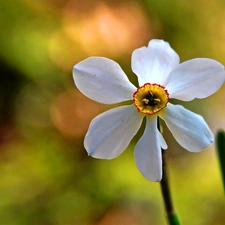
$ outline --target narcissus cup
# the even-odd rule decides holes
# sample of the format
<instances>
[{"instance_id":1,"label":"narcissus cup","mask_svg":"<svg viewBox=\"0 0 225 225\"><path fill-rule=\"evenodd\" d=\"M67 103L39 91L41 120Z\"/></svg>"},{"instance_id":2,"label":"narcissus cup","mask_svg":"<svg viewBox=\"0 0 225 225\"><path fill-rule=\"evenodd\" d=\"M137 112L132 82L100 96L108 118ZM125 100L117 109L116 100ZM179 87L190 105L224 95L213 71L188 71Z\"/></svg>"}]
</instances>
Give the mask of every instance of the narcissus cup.
<instances>
[{"instance_id":1,"label":"narcissus cup","mask_svg":"<svg viewBox=\"0 0 225 225\"><path fill-rule=\"evenodd\" d=\"M144 177L151 181L160 181L162 177L162 160L161 149L167 149L167 145L162 135L157 128L157 117L160 117L166 124L176 140L181 146L191 152L198 152L208 147L214 140L213 135L203 117L190 111L179 105L170 104L170 99L177 99L185 101L190 101L196 98L205 98L216 92L221 86L225 79L225 75L224 66L215 60L206 58L196 58L180 63L178 54L172 49L168 43L162 40L153 39L149 42L148 46L137 49L132 53L132 70L137 75L139 87L135 87L129 80L119 65L115 62L107 58L101 57L91 57L84 60L75 65L73 69L73 76L75 84L80 91L89 98L98 102L105 104L111 104L125 101L132 100L134 104L117 107L100 114L92 120L84 140L84 146L90 156L95 158L106 159L111 159L116 157L123 152L139 129L143 121L144 117L146 117L145 131L135 147L134 155L137 167Z\"/></svg>"}]
</instances>

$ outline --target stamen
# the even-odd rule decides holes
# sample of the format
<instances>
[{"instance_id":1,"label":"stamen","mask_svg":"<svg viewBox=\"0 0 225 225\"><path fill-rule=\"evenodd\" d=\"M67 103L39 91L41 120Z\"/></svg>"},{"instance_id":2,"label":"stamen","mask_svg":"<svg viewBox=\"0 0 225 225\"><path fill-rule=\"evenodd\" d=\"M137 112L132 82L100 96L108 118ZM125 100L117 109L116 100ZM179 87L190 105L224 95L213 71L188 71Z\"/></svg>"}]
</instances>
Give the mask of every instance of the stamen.
<instances>
[{"instance_id":1,"label":"stamen","mask_svg":"<svg viewBox=\"0 0 225 225\"><path fill-rule=\"evenodd\" d=\"M151 90L148 91L148 92L150 96L153 96L153 94Z\"/></svg>"},{"instance_id":2,"label":"stamen","mask_svg":"<svg viewBox=\"0 0 225 225\"><path fill-rule=\"evenodd\" d=\"M144 104L148 105L149 103L149 99L144 99L141 101L145 103Z\"/></svg>"},{"instance_id":3,"label":"stamen","mask_svg":"<svg viewBox=\"0 0 225 225\"><path fill-rule=\"evenodd\" d=\"M162 101L158 98L156 98L153 100L157 103L160 103Z\"/></svg>"}]
</instances>

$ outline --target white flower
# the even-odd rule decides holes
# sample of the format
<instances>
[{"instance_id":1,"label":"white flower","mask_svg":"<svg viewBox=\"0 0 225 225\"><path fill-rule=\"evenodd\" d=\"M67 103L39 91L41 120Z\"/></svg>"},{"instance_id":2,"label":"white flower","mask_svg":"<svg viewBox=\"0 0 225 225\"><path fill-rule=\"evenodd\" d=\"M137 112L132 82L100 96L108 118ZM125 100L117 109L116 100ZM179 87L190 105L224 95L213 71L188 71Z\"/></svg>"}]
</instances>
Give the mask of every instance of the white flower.
<instances>
[{"instance_id":1,"label":"white flower","mask_svg":"<svg viewBox=\"0 0 225 225\"><path fill-rule=\"evenodd\" d=\"M84 141L84 145L89 155L96 158L107 159L115 158L123 152L139 129L145 116L146 116L146 126L143 135L136 145L134 155L137 166L143 176L152 181L160 181L162 177L162 163L161 148L166 150L167 146L165 140L157 128L157 116L163 119L176 140L184 148L192 152L197 152L207 147L212 143L214 139L213 135L208 126L202 117L186 109L180 105L173 105L168 101L172 98L187 101L193 100L195 98L204 98L209 96L218 90L224 82L225 78L224 66L215 60L204 58L197 58L179 64L179 57L176 52L172 49L168 43L162 40L151 40L147 47L142 47L134 51L132 55L132 70L137 75L140 88L137 89L129 80L119 65L115 62L109 59L101 57L91 57L84 60L75 65L73 71L73 75L74 81L78 89L86 96L98 102L106 104L116 103L128 100L133 100L134 104L117 107L102 113L92 120Z\"/></svg>"}]
</instances>

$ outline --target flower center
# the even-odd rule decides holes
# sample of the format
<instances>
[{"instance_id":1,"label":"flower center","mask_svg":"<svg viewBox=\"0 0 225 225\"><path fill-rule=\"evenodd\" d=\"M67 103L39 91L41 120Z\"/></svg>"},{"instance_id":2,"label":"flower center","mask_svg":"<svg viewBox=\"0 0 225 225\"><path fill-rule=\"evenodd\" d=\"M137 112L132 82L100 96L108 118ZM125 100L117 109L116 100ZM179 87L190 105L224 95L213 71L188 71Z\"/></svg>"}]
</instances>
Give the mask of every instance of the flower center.
<instances>
[{"instance_id":1,"label":"flower center","mask_svg":"<svg viewBox=\"0 0 225 225\"><path fill-rule=\"evenodd\" d=\"M137 89L137 91L133 94L133 98L134 104L137 108L139 112L140 112L151 115L156 113L165 108L167 104L169 101L169 95L167 91L164 87L158 84L153 84L147 83Z\"/></svg>"}]
</instances>

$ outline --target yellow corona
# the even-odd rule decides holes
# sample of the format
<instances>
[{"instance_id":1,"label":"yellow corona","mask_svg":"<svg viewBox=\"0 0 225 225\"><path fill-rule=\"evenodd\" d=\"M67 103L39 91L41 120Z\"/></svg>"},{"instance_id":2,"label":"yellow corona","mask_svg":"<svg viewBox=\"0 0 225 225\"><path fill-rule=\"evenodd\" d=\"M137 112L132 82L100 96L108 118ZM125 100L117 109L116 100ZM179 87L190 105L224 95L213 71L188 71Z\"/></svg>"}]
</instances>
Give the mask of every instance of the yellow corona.
<instances>
[{"instance_id":1,"label":"yellow corona","mask_svg":"<svg viewBox=\"0 0 225 225\"><path fill-rule=\"evenodd\" d=\"M137 91L133 94L133 98L134 104L137 108L139 112L150 115L154 114L165 108L167 104L169 101L169 93L164 89L166 88L158 84L153 84L147 83L137 89Z\"/></svg>"}]
</instances>

